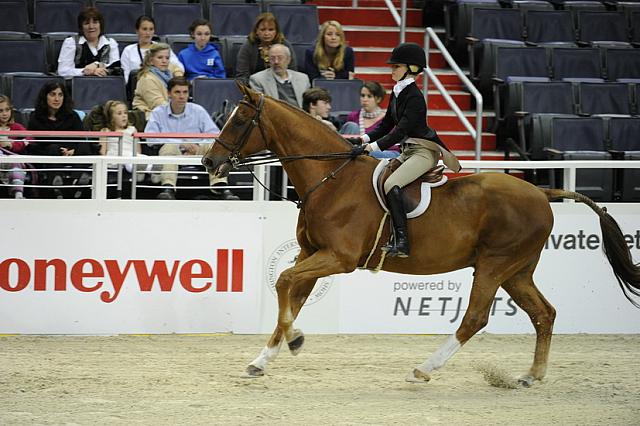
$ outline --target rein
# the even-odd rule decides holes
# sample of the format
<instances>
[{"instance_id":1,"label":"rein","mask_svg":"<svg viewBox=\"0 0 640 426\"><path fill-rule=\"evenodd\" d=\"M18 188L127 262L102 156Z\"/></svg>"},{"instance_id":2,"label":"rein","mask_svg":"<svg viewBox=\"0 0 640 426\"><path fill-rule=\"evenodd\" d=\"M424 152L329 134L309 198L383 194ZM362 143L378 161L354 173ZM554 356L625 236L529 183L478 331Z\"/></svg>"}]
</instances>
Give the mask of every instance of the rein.
<instances>
[{"instance_id":1,"label":"rein","mask_svg":"<svg viewBox=\"0 0 640 426\"><path fill-rule=\"evenodd\" d=\"M221 144L224 148L230 152L229 161L233 168L245 167L259 184L271 194L276 196L281 199L295 203L298 209L302 209L309 196L323 184L330 179L335 179L335 177L349 162L355 158L350 152L346 152L319 154L300 155L279 157L274 154L256 154L250 155L242 159L239 158L239 153L244 146L248 141L251 134L257 125L266 149L268 149L266 136L260 122L260 115L264 106L264 96L262 93L257 106L243 100L240 103L249 107L256 111L254 115L239 137L239 143L233 147L219 137L215 141ZM301 199L297 201L292 200L284 196L277 194L261 182L249 167L250 166L270 164L281 162L281 163L305 159L309 160L328 161L342 158L347 160L332 171L315 185L305 192Z\"/></svg>"}]
</instances>

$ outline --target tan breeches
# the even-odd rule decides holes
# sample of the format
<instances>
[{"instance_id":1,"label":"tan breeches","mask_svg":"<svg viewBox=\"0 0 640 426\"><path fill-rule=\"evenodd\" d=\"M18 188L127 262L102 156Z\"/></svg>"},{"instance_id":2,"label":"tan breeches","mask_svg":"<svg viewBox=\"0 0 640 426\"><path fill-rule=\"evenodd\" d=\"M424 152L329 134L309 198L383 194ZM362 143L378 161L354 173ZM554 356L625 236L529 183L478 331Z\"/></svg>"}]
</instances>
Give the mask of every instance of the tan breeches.
<instances>
[{"instance_id":1,"label":"tan breeches","mask_svg":"<svg viewBox=\"0 0 640 426\"><path fill-rule=\"evenodd\" d=\"M161 181L162 185L169 185L176 186L177 180L178 164L164 164L162 168L163 173L162 174ZM184 155L179 148L180 144L164 144L159 151L159 156L175 156ZM211 173L209 176L210 185L222 183L227 183L227 177L219 178L214 177ZM203 156L207 151L210 145L204 144L198 144L198 149L196 153L197 156Z\"/></svg>"},{"instance_id":2,"label":"tan breeches","mask_svg":"<svg viewBox=\"0 0 640 426\"><path fill-rule=\"evenodd\" d=\"M407 185L432 168L436 166L441 153L437 152L418 144L409 143L404 145L401 155L397 158L402 164L399 168L394 171L384 184L384 191L386 195L395 185L401 188Z\"/></svg>"}]
</instances>

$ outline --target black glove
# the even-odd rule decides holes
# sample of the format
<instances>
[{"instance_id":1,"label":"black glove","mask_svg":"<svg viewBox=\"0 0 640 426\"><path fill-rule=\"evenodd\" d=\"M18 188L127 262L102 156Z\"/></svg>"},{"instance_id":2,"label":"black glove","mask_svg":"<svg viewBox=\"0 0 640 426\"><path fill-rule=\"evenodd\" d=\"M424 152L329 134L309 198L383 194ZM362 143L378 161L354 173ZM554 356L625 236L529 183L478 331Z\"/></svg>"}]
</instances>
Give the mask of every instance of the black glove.
<instances>
[{"instance_id":1,"label":"black glove","mask_svg":"<svg viewBox=\"0 0 640 426\"><path fill-rule=\"evenodd\" d=\"M363 141L361 137L348 137L345 139L353 145L362 145Z\"/></svg>"},{"instance_id":2,"label":"black glove","mask_svg":"<svg viewBox=\"0 0 640 426\"><path fill-rule=\"evenodd\" d=\"M352 157L356 157L364 154L368 155L368 153L365 148L367 146L362 144L360 145L354 145L351 150L351 155Z\"/></svg>"}]
</instances>

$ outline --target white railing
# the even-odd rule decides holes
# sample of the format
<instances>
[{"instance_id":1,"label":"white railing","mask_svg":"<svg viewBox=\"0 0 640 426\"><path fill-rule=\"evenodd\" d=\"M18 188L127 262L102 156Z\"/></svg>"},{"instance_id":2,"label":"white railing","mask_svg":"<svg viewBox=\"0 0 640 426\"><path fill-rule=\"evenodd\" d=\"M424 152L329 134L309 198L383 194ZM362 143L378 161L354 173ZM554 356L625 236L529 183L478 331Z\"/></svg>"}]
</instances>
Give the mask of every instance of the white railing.
<instances>
[{"instance_id":1,"label":"white railing","mask_svg":"<svg viewBox=\"0 0 640 426\"><path fill-rule=\"evenodd\" d=\"M92 199L107 200L107 173L111 164L163 164L200 165L201 161L200 157L178 156L86 156L71 157L49 156L5 156L0 158L0 163L17 163L15 162L38 164L42 163L53 164L70 164L79 163L92 165ZM576 191L576 171L580 169L603 168L615 169L640 168L640 160L607 161L603 160L574 161L490 161L460 160L464 172L479 169L484 171L493 170L519 170L560 169L564 170L563 188L570 191ZM271 167L282 167L278 164L254 167L254 174L261 182L268 182L267 177ZM267 191L254 180L253 199L260 201L268 200Z\"/></svg>"}]
</instances>

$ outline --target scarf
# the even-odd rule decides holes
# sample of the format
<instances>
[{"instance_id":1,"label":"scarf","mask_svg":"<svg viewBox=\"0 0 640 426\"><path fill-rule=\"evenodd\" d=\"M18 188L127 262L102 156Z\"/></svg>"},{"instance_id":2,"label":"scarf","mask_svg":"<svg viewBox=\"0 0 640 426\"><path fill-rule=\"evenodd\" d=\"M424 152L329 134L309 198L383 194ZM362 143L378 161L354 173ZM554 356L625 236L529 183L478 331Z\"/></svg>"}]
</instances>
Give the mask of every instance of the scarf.
<instances>
[{"instance_id":1,"label":"scarf","mask_svg":"<svg viewBox=\"0 0 640 426\"><path fill-rule=\"evenodd\" d=\"M393 91L396 97L398 97L402 90L409 85L415 81L413 78L407 78L402 80L401 80L396 83L393 88Z\"/></svg>"},{"instance_id":2,"label":"scarf","mask_svg":"<svg viewBox=\"0 0 640 426\"><path fill-rule=\"evenodd\" d=\"M168 87L168 81L172 78L171 74L168 70L164 71L162 71L158 68L154 66L150 66L150 71L162 81L166 88L167 85Z\"/></svg>"}]
</instances>

